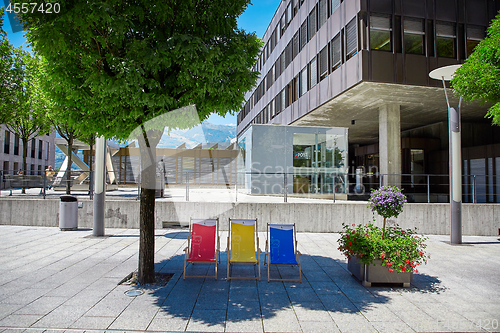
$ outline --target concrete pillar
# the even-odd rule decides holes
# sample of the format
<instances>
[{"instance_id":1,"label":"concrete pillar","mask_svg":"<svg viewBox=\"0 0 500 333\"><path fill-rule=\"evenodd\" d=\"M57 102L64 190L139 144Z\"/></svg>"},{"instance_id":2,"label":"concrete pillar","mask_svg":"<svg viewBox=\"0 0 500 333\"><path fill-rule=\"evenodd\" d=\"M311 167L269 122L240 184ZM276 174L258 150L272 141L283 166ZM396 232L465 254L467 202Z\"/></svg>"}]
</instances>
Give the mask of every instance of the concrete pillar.
<instances>
[{"instance_id":1,"label":"concrete pillar","mask_svg":"<svg viewBox=\"0 0 500 333\"><path fill-rule=\"evenodd\" d=\"M396 104L386 104L379 107L379 172L383 175L383 185L394 186L401 187L401 138L400 115L400 105Z\"/></svg>"},{"instance_id":2,"label":"concrete pillar","mask_svg":"<svg viewBox=\"0 0 500 333\"><path fill-rule=\"evenodd\" d=\"M106 175L105 167L106 141L104 137L96 137L95 150L95 175L94 179L95 183L94 186L95 191L93 201L94 201L93 230L93 236L97 237L100 236L104 236L105 231L104 224L105 203Z\"/></svg>"}]
</instances>

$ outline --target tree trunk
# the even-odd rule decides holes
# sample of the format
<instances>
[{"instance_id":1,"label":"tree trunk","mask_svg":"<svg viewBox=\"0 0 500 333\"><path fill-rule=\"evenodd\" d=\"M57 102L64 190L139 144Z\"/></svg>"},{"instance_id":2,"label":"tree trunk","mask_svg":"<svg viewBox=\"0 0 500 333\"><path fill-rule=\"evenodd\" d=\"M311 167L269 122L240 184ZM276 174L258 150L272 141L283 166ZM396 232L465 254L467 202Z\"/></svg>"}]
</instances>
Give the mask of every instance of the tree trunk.
<instances>
[{"instance_id":1,"label":"tree trunk","mask_svg":"<svg viewBox=\"0 0 500 333\"><path fill-rule=\"evenodd\" d=\"M147 131L143 127L143 137L139 138L139 142L141 165L141 177L140 214L140 242L139 255L138 282L141 284L151 283L155 281L154 261L155 239L155 193L156 161L156 147L161 137L160 131Z\"/></svg>"},{"instance_id":2,"label":"tree trunk","mask_svg":"<svg viewBox=\"0 0 500 333\"><path fill-rule=\"evenodd\" d=\"M23 147L23 151L22 170L22 174L25 175L26 175L27 165L27 161L26 163L27 157L27 150L28 140L24 138L22 139ZM26 193L26 189L24 186L22 189L22 194L24 194Z\"/></svg>"},{"instance_id":3,"label":"tree trunk","mask_svg":"<svg viewBox=\"0 0 500 333\"><path fill-rule=\"evenodd\" d=\"M385 219L385 216L383 222L382 235L382 239L384 239L385 235L386 217Z\"/></svg>"},{"instance_id":4,"label":"tree trunk","mask_svg":"<svg viewBox=\"0 0 500 333\"><path fill-rule=\"evenodd\" d=\"M68 143L68 163L66 171L66 194L71 194L71 169L72 163L73 143L73 136L69 134Z\"/></svg>"}]
</instances>

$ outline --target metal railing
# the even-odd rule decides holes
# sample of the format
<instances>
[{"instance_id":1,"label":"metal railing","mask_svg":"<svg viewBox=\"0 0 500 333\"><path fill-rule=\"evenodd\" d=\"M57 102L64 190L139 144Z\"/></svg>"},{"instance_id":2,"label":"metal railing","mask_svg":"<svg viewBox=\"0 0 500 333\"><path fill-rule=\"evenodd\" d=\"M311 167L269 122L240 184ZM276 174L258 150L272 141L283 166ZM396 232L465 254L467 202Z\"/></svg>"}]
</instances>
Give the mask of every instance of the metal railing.
<instances>
[{"instance_id":1,"label":"metal railing","mask_svg":"<svg viewBox=\"0 0 500 333\"><path fill-rule=\"evenodd\" d=\"M307 173L277 172L236 172L223 174L224 181L216 185L209 183L203 183L202 177L209 177L209 174L186 172L182 174L183 184L169 184L167 175L156 177L157 197L164 197L165 188L171 191L176 188L176 198L183 197L184 201L198 200L201 192L210 197L210 192L223 191L230 196L230 201L235 202L249 200L248 196L260 195L265 196L281 197L283 202L288 202L290 197L325 199L334 202L339 199L339 194L352 200L367 200L372 190L386 184L397 185L402 189L409 202L431 203L436 202L449 202L449 174L364 174L356 183L356 174L343 174L311 171ZM43 196L59 194L65 190L68 181L65 175L55 174L51 176L42 171L30 171L25 174L8 170L0 173L0 191L7 191L9 196L23 195L22 189L40 189L40 192L31 190L31 195ZM500 203L500 176L478 175L462 175L462 202L467 203ZM72 194L93 196L93 172L71 171L70 186ZM114 193L108 195L133 197L139 200L141 188L140 175L136 175L134 183L113 185L113 189L119 189ZM106 178L109 187L110 180L117 178L109 173Z\"/></svg>"}]
</instances>

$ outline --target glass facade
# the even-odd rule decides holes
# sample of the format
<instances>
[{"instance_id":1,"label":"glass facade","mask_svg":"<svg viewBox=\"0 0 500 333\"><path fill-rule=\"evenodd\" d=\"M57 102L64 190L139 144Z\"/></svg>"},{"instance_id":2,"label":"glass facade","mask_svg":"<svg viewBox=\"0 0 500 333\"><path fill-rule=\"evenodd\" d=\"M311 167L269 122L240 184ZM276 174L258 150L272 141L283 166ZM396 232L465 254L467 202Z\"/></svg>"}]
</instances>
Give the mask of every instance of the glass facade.
<instances>
[{"instance_id":1,"label":"glass facade","mask_svg":"<svg viewBox=\"0 0 500 333\"><path fill-rule=\"evenodd\" d=\"M261 125L253 124L237 139L241 154L240 154L238 186L245 189L248 194L284 195L284 188L288 195L310 196L321 195L342 194L348 193L347 176L348 132L346 128Z\"/></svg>"}]
</instances>

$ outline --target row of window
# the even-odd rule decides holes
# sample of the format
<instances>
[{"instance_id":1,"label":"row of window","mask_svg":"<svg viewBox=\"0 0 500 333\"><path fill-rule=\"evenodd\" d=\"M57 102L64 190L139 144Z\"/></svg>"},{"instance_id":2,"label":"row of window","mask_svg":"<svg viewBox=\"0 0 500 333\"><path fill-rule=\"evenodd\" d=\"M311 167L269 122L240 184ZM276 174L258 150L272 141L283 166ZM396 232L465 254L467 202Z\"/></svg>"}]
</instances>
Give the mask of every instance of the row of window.
<instances>
[{"instance_id":1,"label":"row of window","mask_svg":"<svg viewBox=\"0 0 500 333\"><path fill-rule=\"evenodd\" d=\"M18 162L13 162L11 166L9 162L10 161L4 161L3 164L3 169L2 171L3 175L13 174L17 174L20 171L22 171L20 166L23 166ZM32 165L27 165L26 175L43 175L43 171L47 168L47 166L31 164Z\"/></svg>"},{"instance_id":2,"label":"row of window","mask_svg":"<svg viewBox=\"0 0 500 333\"><path fill-rule=\"evenodd\" d=\"M405 17L401 25L401 16L396 16L372 13L370 16L370 48L374 50L379 50L399 53L416 54L425 55L427 51L428 56L434 56L434 53L439 57L457 58L457 23L436 21L435 26L433 20L428 20L417 18ZM466 57L470 56L476 46L485 36L485 27L468 25L465 32L466 42ZM426 44L433 47L426 51ZM393 29L393 25L399 29ZM428 43L426 43L426 37L427 35Z\"/></svg>"},{"instance_id":3,"label":"row of window","mask_svg":"<svg viewBox=\"0 0 500 333\"><path fill-rule=\"evenodd\" d=\"M271 113L273 117L281 112L281 109L286 107L292 102L286 103L285 100L295 100L317 84L321 80L347 60L357 53L357 40L356 19L354 18L337 34L301 72L298 78L294 79L295 83L292 85L300 88L300 94L298 89L293 93L289 93L290 98L285 98L285 93L280 93L282 97L277 97L273 100L282 99L281 108L275 107L276 113ZM243 108L238 114L237 119L238 124L243 120L264 95L300 51L305 44L297 47L299 37L293 38L290 42L274 65L257 87L252 95ZM302 35L301 28L294 36ZM341 52L344 48L345 52ZM256 121L257 117L253 119Z\"/></svg>"},{"instance_id":4,"label":"row of window","mask_svg":"<svg viewBox=\"0 0 500 333\"><path fill-rule=\"evenodd\" d=\"M322 26L327 21L328 17L340 7L341 0L319 0L302 24L300 30L300 39L298 31L293 38L297 48L300 40L300 50ZM278 41L283 35L293 19L297 14L300 8L303 4L305 0L291 0L288 5L279 22L271 34L271 36L262 51L256 64L253 69L255 71L260 71L278 43Z\"/></svg>"},{"instance_id":5,"label":"row of window","mask_svg":"<svg viewBox=\"0 0 500 333\"><path fill-rule=\"evenodd\" d=\"M457 46L456 24L449 22L436 22L434 27L434 21L408 17L404 17L402 28L403 35L394 37L393 20L400 24L402 17L374 13L370 15L370 49L402 53L403 46L405 53L426 55L426 45L435 45L435 49L427 51L429 56L456 58ZM313 79L309 83L308 90L312 87L311 83L318 77L322 80L327 75L329 70L334 70L351 57L357 53L358 47L357 28L356 19L352 19L311 62L309 66L309 77ZM270 70L263 78L248 101L239 113L237 118L238 124L243 120L264 95L312 37L308 28L309 17L304 22ZM485 37L485 27L468 25L465 32L467 57L471 54L474 48ZM393 40L401 40L395 48ZM429 40L426 44L426 35ZM257 121L257 116L253 121Z\"/></svg>"},{"instance_id":6,"label":"row of window","mask_svg":"<svg viewBox=\"0 0 500 333\"><path fill-rule=\"evenodd\" d=\"M43 157L43 141L38 139L38 147L36 144L36 140L37 139L33 138L30 143L31 148L28 152L28 157L42 159ZM11 135L10 131L5 130L5 136L3 154L11 154L10 144L11 146ZM14 142L12 154L15 155L20 155L20 138L18 134L14 134ZM45 160L49 160L49 149L50 145L49 142L45 142L46 146L45 155Z\"/></svg>"}]
</instances>

